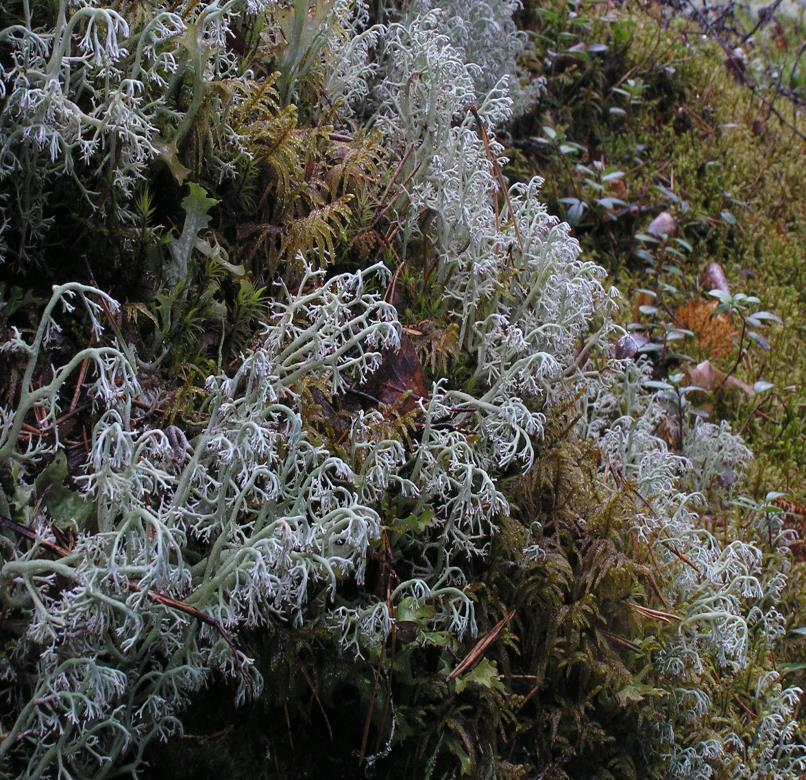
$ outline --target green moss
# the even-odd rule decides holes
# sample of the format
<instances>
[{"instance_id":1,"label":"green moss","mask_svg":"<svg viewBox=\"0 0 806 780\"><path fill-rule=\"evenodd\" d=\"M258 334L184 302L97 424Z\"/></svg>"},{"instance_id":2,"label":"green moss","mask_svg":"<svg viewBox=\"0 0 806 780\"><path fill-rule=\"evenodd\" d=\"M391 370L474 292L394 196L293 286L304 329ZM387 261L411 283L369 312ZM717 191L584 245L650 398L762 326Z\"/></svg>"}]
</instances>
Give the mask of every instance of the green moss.
<instances>
[{"instance_id":1,"label":"green moss","mask_svg":"<svg viewBox=\"0 0 806 780\"><path fill-rule=\"evenodd\" d=\"M573 440L574 411L554 409L534 465L526 476L501 481L513 511L501 520L487 560L462 560L482 636L511 616L474 670L458 681L447 677L476 642L429 629L428 606L399 608L400 627L358 659L342 652L326 623L328 592L311 592L304 629L277 622L270 630L239 633L267 683L261 699L236 709L226 683L218 681L196 698L183 719L186 734L149 748L150 778L356 777L371 772L380 777L620 778L664 777L656 727L669 703L651 662L677 625L640 615L635 606L664 602L656 582L657 564L632 532L637 503L628 483L611 495L601 491L599 450ZM522 21L535 33L531 67L547 79L547 92L534 112L512 126L511 179L543 175L549 211L569 213L568 196L587 203L575 228L587 256L604 265L624 292L623 324L630 324L635 290L652 286L662 297L657 326L679 305L704 298L698 272L711 261L722 264L733 289L757 294L785 323L768 331L769 353L754 348L737 364L736 375L747 383L767 379L776 389L752 399L719 390L700 402L715 416L730 419L756 452L749 483L756 497L780 489L803 501L799 476L804 459L802 320L804 202L801 184L802 144L771 120L724 68L721 51L659 24L639 7L626 7L607 19L580 5L572 18L565 2L527 3ZM398 264L381 215L385 170L379 140L360 135L334 142L327 128L305 127L294 106L281 107L269 83L256 89L242 118L257 156L218 191L216 262L194 264L186 285L128 307L127 334L156 365L154 383L172 396L157 413L193 428L203 378L245 347L266 304L264 292L278 278L293 288L296 251L332 250L337 268L362 265L370 255ZM398 278L395 302L413 333L426 372L471 391L472 359L459 351L457 327L446 324L448 303L432 276L426 241L410 250ZM396 496L383 505L384 535L372 549L365 584L345 583L349 598L383 598L417 567L406 534L427 531L431 517L401 511L407 504ZM313 383L301 389L300 406L312 439L340 452L354 407ZM717 710L744 737L753 729L725 692L751 695L754 677L722 685ZM215 115L202 113L183 160L204 183L204 156ZM672 212L684 243L649 244L636 238L662 209ZM790 627L798 625L806 566L794 567L787 597ZM417 437L416 420L390 415L388 435L403 442ZM164 223L181 222L176 186L156 208ZM524 545L533 528L541 554L524 555ZM647 275L639 250L656 255L656 269ZM738 361L734 351L713 360L725 371ZM163 256L165 244L149 233L148 251ZM660 375L681 365L677 357L658 364ZM786 644L786 660L796 661L803 646ZM694 343L679 350L707 358ZM626 205L595 202L610 197ZM164 341L167 358L158 368Z\"/></svg>"},{"instance_id":2,"label":"green moss","mask_svg":"<svg viewBox=\"0 0 806 780\"><path fill-rule=\"evenodd\" d=\"M774 383L775 389L765 396L749 400L736 393L718 392L706 403L743 433L755 455L751 484L758 496L777 489L803 501L800 473L805 457L802 412L806 399L803 350L804 270L802 251L806 214L802 183L802 161L806 146L796 134L779 123L726 66L722 50L715 44L699 40L690 26L681 20L664 29L651 15L632 5L604 20L593 10L583 9L572 19L564 2L527 6L527 22L537 34L532 64L547 80L547 92L535 111L517 126L511 172L517 177L541 174L550 208L568 214L567 197L581 198L590 205L575 228L587 255L607 268L630 303L637 288L656 288L666 310L656 322L671 322L676 306L704 298L698 275L711 261L722 265L732 290L757 295L784 323L767 331L770 352L753 347L739 362L735 376L751 385L760 379ZM691 250L663 260L672 261L674 273L647 274L637 251L648 247L635 238L662 209L670 212ZM607 193L627 202L624 207L602 208L593 201L602 194L588 186L576 163L590 165L597 160L625 174ZM534 144L534 137L547 138L546 125L582 147L578 154L561 152L559 144ZM587 57L549 56L550 46L566 51L581 42L587 50ZM737 361L737 348L714 363L726 371ZM690 340L679 351L703 358ZM678 288L674 292L657 288L662 281ZM618 92L633 81L627 97ZM632 319L625 305L625 325Z\"/></svg>"}]
</instances>

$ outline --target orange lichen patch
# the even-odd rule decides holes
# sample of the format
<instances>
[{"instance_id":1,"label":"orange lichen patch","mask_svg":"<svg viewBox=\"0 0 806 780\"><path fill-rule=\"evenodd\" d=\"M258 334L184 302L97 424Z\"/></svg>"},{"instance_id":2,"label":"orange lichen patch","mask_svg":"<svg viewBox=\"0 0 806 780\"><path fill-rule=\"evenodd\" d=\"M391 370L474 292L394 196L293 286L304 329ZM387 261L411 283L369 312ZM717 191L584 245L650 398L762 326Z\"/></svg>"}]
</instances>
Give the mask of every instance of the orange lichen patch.
<instances>
[{"instance_id":1,"label":"orange lichen patch","mask_svg":"<svg viewBox=\"0 0 806 780\"><path fill-rule=\"evenodd\" d=\"M704 352L715 358L724 357L731 353L735 345L736 331L731 321L727 316L722 314L713 316L718 303L715 301L693 301L681 307L676 310L676 317L681 327L691 330L699 341Z\"/></svg>"}]
</instances>

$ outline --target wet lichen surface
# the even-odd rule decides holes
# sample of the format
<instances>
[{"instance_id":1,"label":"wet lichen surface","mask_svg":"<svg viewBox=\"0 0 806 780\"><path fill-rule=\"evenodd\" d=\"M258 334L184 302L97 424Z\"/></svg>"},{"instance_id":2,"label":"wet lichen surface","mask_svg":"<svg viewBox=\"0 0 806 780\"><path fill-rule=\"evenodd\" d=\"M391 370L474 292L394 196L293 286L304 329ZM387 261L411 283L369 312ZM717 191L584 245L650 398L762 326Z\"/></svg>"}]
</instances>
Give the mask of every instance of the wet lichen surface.
<instances>
[{"instance_id":1,"label":"wet lichen surface","mask_svg":"<svg viewBox=\"0 0 806 780\"><path fill-rule=\"evenodd\" d=\"M19 778L681 778L797 778L806 770L800 687L804 678L803 336L802 19L793 9L552 2L299 0L182 0L170 3L22 2L0 10L0 209L0 776Z\"/></svg>"}]
</instances>

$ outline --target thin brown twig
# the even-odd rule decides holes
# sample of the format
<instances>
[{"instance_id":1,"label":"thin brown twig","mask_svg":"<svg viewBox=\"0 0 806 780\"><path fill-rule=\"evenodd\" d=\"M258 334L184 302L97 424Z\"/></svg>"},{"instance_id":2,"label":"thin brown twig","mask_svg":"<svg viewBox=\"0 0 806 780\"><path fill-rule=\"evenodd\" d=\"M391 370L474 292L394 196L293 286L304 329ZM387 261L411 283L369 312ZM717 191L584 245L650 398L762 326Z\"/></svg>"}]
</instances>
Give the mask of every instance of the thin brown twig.
<instances>
[{"instance_id":1,"label":"thin brown twig","mask_svg":"<svg viewBox=\"0 0 806 780\"><path fill-rule=\"evenodd\" d=\"M513 211L508 188L498 161L493 156L487 132L479 114L476 106L471 106L469 110L474 117L478 127L487 156L496 174L503 197L507 206L519 247L523 251L524 244L517 220L517 216ZM498 212L497 200L495 204L496 216Z\"/></svg>"},{"instance_id":2,"label":"thin brown twig","mask_svg":"<svg viewBox=\"0 0 806 780\"><path fill-rule=\"evenodd\" d=\"M644 617L666 623L678 622L682 622L682 618L675 614L646 607L630 601L631 602L627 602L628 606Z\"/></svg>"},{"instance_id":3,"label":"thin brown twig","mask_svg":"<svg viewBox=\"0 0 806 780\"><path fill-rule=\"evenodd\" d=\"M332 728L324 708L317 691L304 665L299 661L299 668L311 691L323 717L331 743L334 740Z\"/></svg>"},{"instance_id":4,"label":"thin brown twig","mask_svg":"<svg viewBox=\"0 0 806 780\"><path fill-rule=\"evenodd\" d=\"M479 639L458 665L450 672L446 679L448 681L455 679L468 671L480 661L486 651L490 646L498 637L511 620L515 617L516 610L512 609L509 613L492 628L489 632Z\"/></svg>"},{"instance_id":5,"label":"thin brown twig","mask_svg":"<svg viewBox=\"0 0 806 780\"><path fill-rule=\"evenodd\" d=\"M394 272L389 286L384 297L385 301L388 303L393 303L396 286L398 279L406 261L403 259L397 267Z\"/></svg>"},{"instance_id":6,"label":"thin brown twig","mask_svg":"<svg viewBox=\"0 0 806 780\"><path fill-rule=\"evenodd\" d=\"M152 590L148 590L144 593L148 599L154 603L162 605L183 613L214 628L224 640L233 652L237 668L243 675L251 692L251 684L248 677L245 673L240 658L241 654L235 642L229 635L221 622L206 612L200 610L185 602L164 595ZM60 558L68 557L71 553L69 549L42 538L33 530L4 516L0 515L0 525L36 544L40 545L52 554ZM137 583L127 580L125 586L131 592L140 593L145 591Z\"/></svg>"},{"instance_id":7,"label":"thin brown twig","mask_svg":"<svg viewBox=\"0 0 806 780\"><path fill-rule=\"evenodd\" d=\"M615 470L610 470L617 484L625 486L642 502L656 519L660 519L655 509L641 494L634 486L628 485L624 477ZM659 539L658 542L661 543L681 561L688 565L699 575L701 575L700 569L684 555L671 545L670 541L666 539Z\"/></svg>"},{"instance_id":8,"label":"thin brown twig","mask_svg":"<svg viewBox=\"0 0 806 780\"><path fill-rule=\"evenodd\" d=\"M362 734L362 739L358 762L361 766L365 760L370 727L372 718L372 713L374 708L380 681L382 667L385 659L386 649L385 641L381 647L378 668L375 674Z\"/></svg>"},{"instance_id":9,"label":"thin brown twig","mask_svg":"<svg viewBox=\"0 0 806 780\"><path fill-rule=\"evenodd\" d=\"M379 200L379 205L370 227L374 228L393 201L385 201L398 177L412 153L414 147L409 147L404 154L397 166ZM401 190L419 167L418 164L410 173L401 186Z\"/></svg>"},{"instance_id":10,"label":"thin brown twig","mask_svg":"<svg viewBox=\"0 0 806 780\"><path fill-rule=\"evenodd\" d=\"M742 43L745 43L759 31L764 26L772 20L777 9L782 4L783 0L775 0L772 5L759 9L758 16L758 20L754 27L742 38Z\"/></svg>"},{"instance_id":11,"label":"thin brown twig","mask_svg":"<svg viewBox=\"0 0 806 780\"><path fill-rule=\"evenodd\" d=\"M293 754L295 754L295 748L292 733L291 723L290 718L287 701L284 701L283 704L284 715L287 729L287 734L290 747Z\"/></svg>"},{"instance_id":12,"label":"thin brown twig","mask_svg":"<svg viewBox=\"0 0 806 780\"><path fill-rule=\"evenodd\" d=\"M629 649L634 652L640 652L641 649L639 645L619 635L604 629L600 630L606 637L612 641Z\"/></svg>"},{"instance_id":13,"label":"thin brown twig","mask_svg":"<svg viewBox=\"0 0 806 780\"><path fill-rule=\"evenodd\" d=\"M69 408L69 413L73 413L75 410L78 403L80 392L86 376L89 364L89 358L85 358L82 363L79 372L79 374Z\"/></svg>"},{"instance_id":14,"label":"thin brown twig","mask_svg":"<svg viewBox=\"0 0 806 780\"><path fill-rule=\"evenodd\" d=\"M759 719L755 712L742 702L738 695L734 695L733 699L748 716L753 720Z\"/></svg>"},{"instance_id":15,"label":"thin brown twig","mask_svg":"<svg viewBox=\"0 0 806 780\"><path fill-rule=\"evenodd\" d=\"M520 712L523 708L539 691L541 686L536 684L515 710L516 713Z\"/></svg>"},{"instance_id":16,"label":"thin brown twig","mask_svg":"<svg viewBox=\"0 0 806 780\"><path fill-rule=\"evenodd\" d=\"M781 124L802 140L806 140L806 133L802 132L797 126L789 121L775 106L773 102L760 93L757 85L747 76L742 68L734 68L733 71L740 82L749 90L752 95L762 103L769 113L775 115ZM724 41L705 14L695 6L692 0L686 0L698 23L722 49L729 61L733 59L733 52L730 45Z\"/></svg>"}]
</instances>

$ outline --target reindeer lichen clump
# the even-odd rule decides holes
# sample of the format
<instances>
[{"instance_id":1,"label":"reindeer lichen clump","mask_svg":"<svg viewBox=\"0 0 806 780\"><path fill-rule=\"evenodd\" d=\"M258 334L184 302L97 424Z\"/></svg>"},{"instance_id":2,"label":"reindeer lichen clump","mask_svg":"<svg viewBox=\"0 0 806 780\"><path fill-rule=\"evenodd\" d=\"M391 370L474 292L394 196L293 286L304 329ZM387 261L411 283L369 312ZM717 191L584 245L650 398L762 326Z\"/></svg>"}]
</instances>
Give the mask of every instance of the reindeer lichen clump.
<instances>
[{"instance_id":1,"label":"reindeer lichen clump","mask_svg":"<svg viewBox=\"0 0 806 780\"><path fill-rule=\"evenodd\" d=\"M206 161L220 178L234 175L233 159L242 148L242 137L228 124L224 101L208 88L210 82L231 79L245 81L227 37L236 18L264 14L276 0L186 0L145 9L123 10L114 3L100 4L92 0L58 0L55 12L25 0L20 15L0 33L0 39L8 50L0 69L0 97L5 101L0 124L0 179L11 197L3 206L5 243L15 262L41 264L48 233L54 226L50 210L56 190L68 181L79 199L109 220L131 226L137 223L134 202L137 188L148 178L147 167L157 158L181 172L177 149L190 132L204 102L212 100L219 119L218 146Z\"/></svg>"},{"instance_id":2,"label":"reindeer lichen clump","mask_svg":"<svg viewBox=\"0 0 806 780\"><path fill-rule=\"evenodd\" d=\"M215 668L239 679L241 696L259 690L260 678L226 632L288 616L299 621L310 585L323 580L334 593L339 579L352 574L361 582L370 543L379 535L380 520L376 510L360 502L355 486L356 477L347 463L307 439L291 388L310 375L338 387L350 376L359 376L376 366L381 350L396 347L399 329L394 310L367 289L386 269L375 267L350 275L341 275L277 304L275 315L262 333L260 346L247 356L233 376L210 377L202 410L207 423L192 439L176 427L154 429L143 426L132 410L140 389L126 356L115 346L89 348L54 370L51 382L34 391L22 392L17 410L3 410L2 463L16 466L23 484L54 445L34 440L21 451L17 445L22 420L34 409L43 409L48 420L58 418L60 390L81 361L91 359L98 417L82 485L95 508L94 531L81 533L70 550L54 555L57 540L43 524L30 548L11 550L1 570L7 603L32 610L29 625L15 652L40 655L35 686L0 747L0 753L24 757L29 776L54 763L88 775L105 770L133 746L139 751L154 734L164 738L178 727L177 713ZM48 332L58 327L54 310L77 295L84 304L100 339L99 308L117 305L97 290L73 283L55 289L33 344L18 338L7 346L27 353L27 373L32 374ZM207 555L187 557L199 541ZM68 584L52 591L47 587L58 577Z\"/></svg>"},{"instance_id":3,"label":"reindeer lichen clump","mask_svg":"<svg viewBox=\"0 0 806 780\"><path fill-rule=\"evenodd\" d=\"M474 684L516 725L529 698L508 696L495 665L488 658L466 680L448 672L511 581L527 583L515 595L537 616L542 638L560 635L558 613L585 550L605 546L624 567L650 576L656 595L632 584L637 613L672 625L644 647L623 639L642 663L649 693L637 717L654 729L647 766L663 766L671 777L707 777L718 766L739 776L784 778L806 766L792 718L798 690L785 688L764 659L785 631L779 606L788 568L786 544L766 550L753 535L728 527L722 535L707 530L704 508L723 507L751 454L724 424L692 423L684 414L676 449L658 431L673 416L646 363L608 359L615 291L605 288L605 270L582 258L568 227L545 211L538 180L509 185L498 128L527 109L539 88L527 83L517 61L526 43L512 21L517 2L430 0L391 5L396 12L377 24L364 0L280 3L243 0L140 5L60 1L55 17L23 4L19 18L0 34L8 51L3 62L0 179L11 188L4 204L7 250L19 266L46 268L47 244L58 225L45 214L66 186L75 190L103 226L137 229L136 190L157 168L177 185L198 178L251 204L243 225L211 231L208 210L233 206L208 197L196 180L185 200L185 229L162 256L163 278L188 285L197 264L241 279L248 270L229 261L222 244L250 263L276 238L279 249L255 275L276 291L240 355L217 356L191 371L193 400L178 415L158 417L149 389L165 356L147 355L142 339L122 332L119 303L96 286L78 283L55 285L32 338L12 329L2 353L21 366L20 380L0 407L0 609L22 626L1 657L0 768L27 777L103 777L138 772L154 743L182 732L183 713L204 687L224 680L240 706L272 688L250 636L303 629L376 677L361 749L362 762L372 717L387 747L372 762L415 736L426 718L396 714L389 665L407 627L407 664L437 655L427 693L447 702ZM550 538L542 536L539 496L532 514L513 486L544 476L543 447L561 420L563 442L597 451L592 480L601 504L624 511L598 539L582 515ZM415 335L396 294L405 283L412 299L432 299L446 329L456 333L458 365L431 376L430 389L401 388L410 410L388 415L366 389ZM59 424L76 413L72 383L86 390L86 460L72 470L70 518L55 517L37 481L64 447ZM376 183L347 194L344 182L329 184L338 217L313 237L309 227L325 207L325 176L314 178L328 153L336 167L366 129L380 146L358 157L356 178ZM744 674L757 687L757 724L752 734L730 730L719 707L721 674ZM638 661L622 662L610 678L598 638L585 645L607 681L588 696L609 708ZM612 635L596 602L605 575L583 586L588 634ZM337 126L303 135L293 103ZM416 753L420 773L433 772L444 737L426 734L433 758ZM520 765L542 771L540 747L519 743ZM547 611L529 595L541 577L558 608ZM255 224L253 211L285 213L294 225ZM86 332L91 346L71 351L60 335ZM389 715L375 713L380 678L387 685ZM492 620L496 637L515 616ZM265 178L267 195L243 194ZM404 266L424 269L403 283ZM406 665L400 685L416 685Z\"/></svg>"},{"instance_id":4,"label":"reindeer lichen clump","mask_svg":"<svg viewBox=\"0 0 806 780\"><path fill-rule=\"evenodd\" d=\"M597 432L606 468L604 486L617 493L626 483L637 500L632 534L667 573L663 582L664 607L674 612L677 630L654 659L670 693L670 719L659 727L671 777L711 777L714 765L729 768L741 777L776 776L795 777L804 765L803 746L796 742L797 723L792 719L801 690L781 686L778 673L754 665L785 634L784 618L777 608L790 564L784 546L779 545L768 560L756 540L736 537L722 541L702 524L700 512L714 489L712 484L730 469L732 482L752 455L725 423L717 426L683 416L683 455L672 453L666 441L658 435L659 425L669 418L663 393L646 389L647 381L651 387L651 363L628 361L618 368L618 385L602 384L589 399L587 435ZM719 674L748 674L765 693L759 697L765 726L755 731L749 743L728 729L714 729L706 740L689 743L689 734L718 716L712 700L720 695ZM734 755L736 745L743 745L744 759Z\"/></svg>"}]
</instances>

